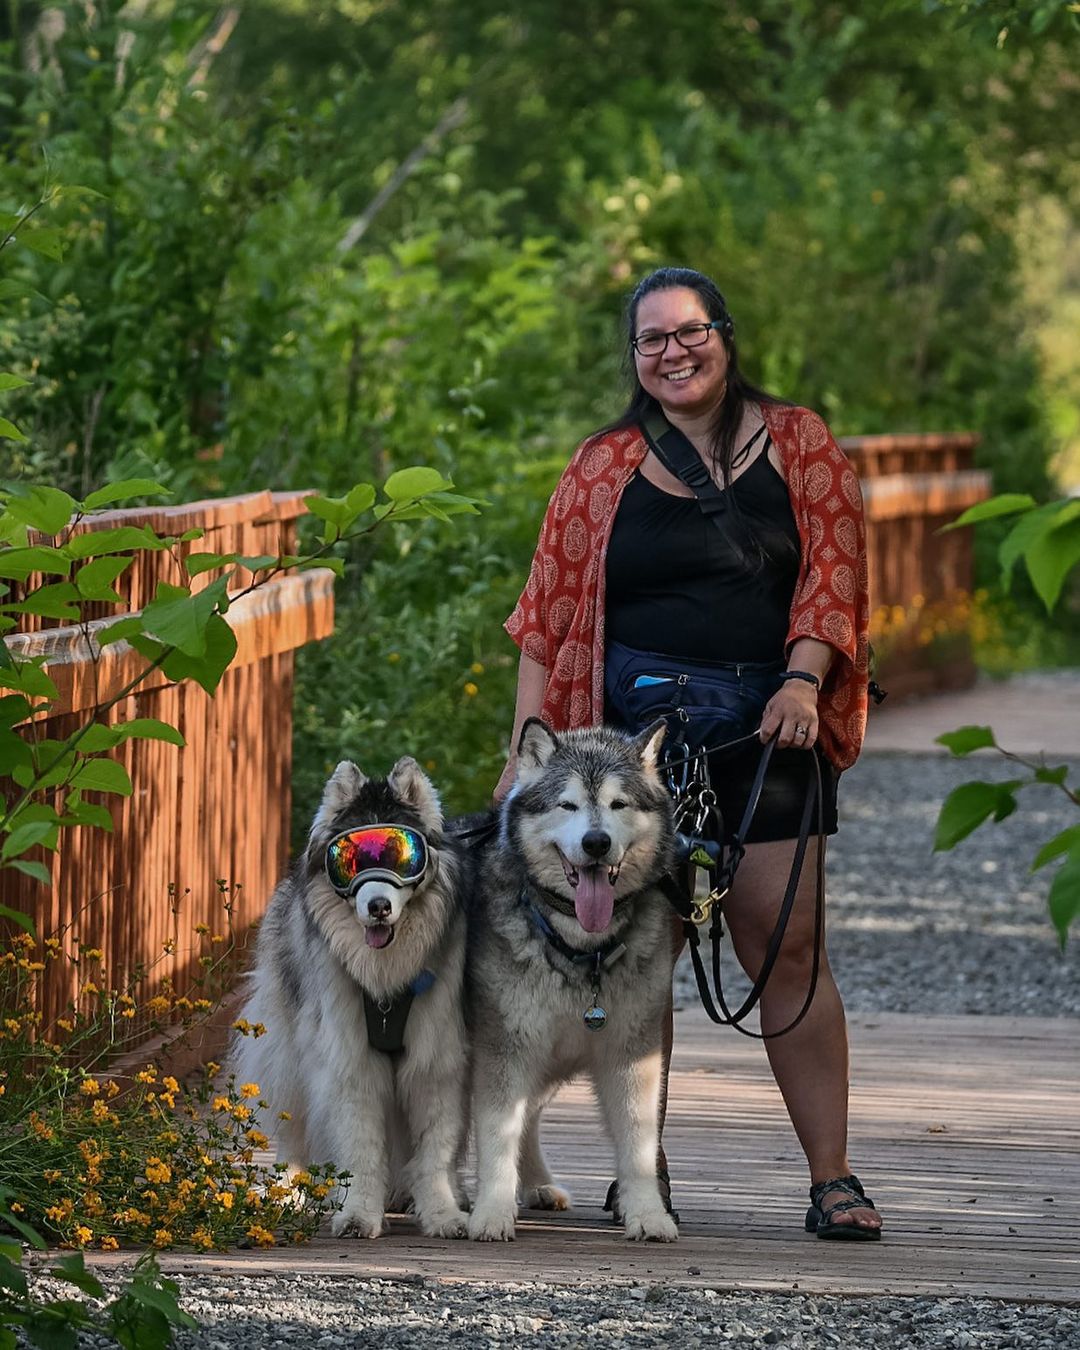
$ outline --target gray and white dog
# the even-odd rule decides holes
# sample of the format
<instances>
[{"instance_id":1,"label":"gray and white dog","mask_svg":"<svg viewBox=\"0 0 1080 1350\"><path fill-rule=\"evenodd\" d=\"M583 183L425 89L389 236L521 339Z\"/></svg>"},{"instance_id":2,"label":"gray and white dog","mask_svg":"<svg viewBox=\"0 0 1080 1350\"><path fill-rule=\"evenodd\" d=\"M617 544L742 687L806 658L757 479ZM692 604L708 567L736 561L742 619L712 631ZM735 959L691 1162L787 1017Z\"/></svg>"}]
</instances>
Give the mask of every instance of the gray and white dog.
<instances>
[{"instance_id":1,"label":"gray and white dog","mask_svg":"<svg viewBox=\"0 0 1080 1350\"><path fill-rule=\"evenodd\" d=\"M627 1238L674 1241L678 1231L661 1198L656 1176L662 1035L672 973L669 907L656 883L671 867L673 844L670 801L656 768L664 731L662 720L635 738L601 727L557 735L534 717L521 730L516 781L502 808L499 839L487 848L480 870L474 919L470 923L467 1005L474 1057L473 1128L477 1149L478 1190L467 1228L473 1239L494 1241L514 1238L518 1193L529 1207L565 1209L570 1197L553 1182L539 1145L538 1122L541 1109L560 1084L583 1072L590 1076L615 1149L620 1209Z\"/></svg>"},{"instance_id":2,"label":"gray and white dog","mask_svg":"<svg viewBox=\"0 0 1080 1350\"><path fill-rule=\"evenodd\" d=\"M273 1114L290 1113L275 1125L278 1158L295 1170L326 1161L353 1174L343 1207L331 1223L334 1234L379 1235L390 1197L410 1196L420 1228L429 1235L463 1237L467 1229L455 1170L465 1137L468 1060L462 996L465 950L465 893L469 870L461 850L443 836L443 814L434 787L413 758L399 759L387 779L369 780L351 761L340 762L325 789L305 853L273 895L258 934L256 957L243 1017L265 1025L265 1035L236 1040L233 1067L240 1081L257 1083Z\"/></svg>"}]
</instances>

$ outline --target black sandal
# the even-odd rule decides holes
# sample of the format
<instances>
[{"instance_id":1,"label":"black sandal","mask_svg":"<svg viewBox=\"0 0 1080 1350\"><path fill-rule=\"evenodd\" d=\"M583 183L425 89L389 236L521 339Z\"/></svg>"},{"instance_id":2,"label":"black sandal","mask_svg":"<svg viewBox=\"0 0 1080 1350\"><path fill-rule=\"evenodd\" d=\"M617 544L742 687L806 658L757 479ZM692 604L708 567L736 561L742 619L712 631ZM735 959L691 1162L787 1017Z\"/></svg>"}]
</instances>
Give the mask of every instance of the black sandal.
<instances>
[{"instance_id":1,"label":"black sandal","mask_svg":"<svg viewBox=\"0 0 1080 1350\"><path fill-rule=\"evenodd\" d=\"M657 1168L657 1179L662 1201L667 1212L678 1226L679 1220L679 1213L673 1209L671 1201L671 1188L669 1172L666 1168ZM612 1213L613 1222L621 1224L623 1220L619 1205L618 1183L616 1179L609 1186L603 1206L603 1210Z\"/></svg>"},{"instance_id":2,"label":"black sandal","mask_svg":"<svg viewBox=\"0 0 1080 1350\"><path fill-rule=\"evenodd\" d=\"M853 1222L841 1224L833 1222L836 1215L856 1209L863 1208L876 1210L874 1203L865 1193L857 1177L853 1174L845 1177L831 1179L812 1185L809 1191L811 1202L806 1214L805 1229L823 1239L870 1241L881 1239L880 1228L867 1228ZM822 1199L831 1191L839 1191L850 1197L822 1206Z\"/></svg>"}]
</instances>

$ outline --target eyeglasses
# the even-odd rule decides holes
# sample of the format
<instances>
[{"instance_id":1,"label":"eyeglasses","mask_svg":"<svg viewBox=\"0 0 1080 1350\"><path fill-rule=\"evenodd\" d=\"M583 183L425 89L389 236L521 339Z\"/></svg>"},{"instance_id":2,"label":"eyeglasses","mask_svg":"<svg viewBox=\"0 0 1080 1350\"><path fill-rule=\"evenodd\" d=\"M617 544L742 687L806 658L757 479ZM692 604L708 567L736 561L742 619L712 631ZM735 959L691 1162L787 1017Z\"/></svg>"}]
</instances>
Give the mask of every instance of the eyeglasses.
<instances>
[{"instance_id":1,"label":"eyeglasses","mask_svg":"<svg viewBox=\"0 0 1080 1350\"><path fill-rule=\"evenodd\" d=\"M725 323L724 319L708 322L689 324L668 332L648 333L631 340L631 344L638 354L644 356L660 355L665 352L670 338L674 337L683 348L690 349L704 344L708 339L710 330L724 328Z\"/></svg>"},{"instance_id":2,"label":"eyeglasses","mask_svg":"<svg viewBox=\"0 0 1080 1350\"><path fill-rule=\"evenodd\" d=\"M355 893L358 881L372 879L386 880L398 886L414 885L423 879L428 865L428 849L424 836L415 829L396 825L378 824L344 832L331 840L326 849L326 870L329 881L335 891L344 896Z\"/></svg>"}]
</instances>

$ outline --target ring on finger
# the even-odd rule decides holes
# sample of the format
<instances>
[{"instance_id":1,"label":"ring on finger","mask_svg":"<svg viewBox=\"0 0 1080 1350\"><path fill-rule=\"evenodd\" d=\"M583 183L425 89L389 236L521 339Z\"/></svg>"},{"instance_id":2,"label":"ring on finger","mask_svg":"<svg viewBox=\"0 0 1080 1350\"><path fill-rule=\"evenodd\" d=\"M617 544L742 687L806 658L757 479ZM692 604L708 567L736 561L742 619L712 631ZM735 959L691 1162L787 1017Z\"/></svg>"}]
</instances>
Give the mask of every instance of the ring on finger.
<instances>
[{"instance_id":1,"label":"ring on finger","mask_svg":"<svg viewBox=\"0 0 1080 1350\"><path fill-rule=\"evenodd\" d=\"M795 729L795 735L800 738L804 738L808 735L809 727L802 725L797 725Z\"/></svg>"}]
</instances>

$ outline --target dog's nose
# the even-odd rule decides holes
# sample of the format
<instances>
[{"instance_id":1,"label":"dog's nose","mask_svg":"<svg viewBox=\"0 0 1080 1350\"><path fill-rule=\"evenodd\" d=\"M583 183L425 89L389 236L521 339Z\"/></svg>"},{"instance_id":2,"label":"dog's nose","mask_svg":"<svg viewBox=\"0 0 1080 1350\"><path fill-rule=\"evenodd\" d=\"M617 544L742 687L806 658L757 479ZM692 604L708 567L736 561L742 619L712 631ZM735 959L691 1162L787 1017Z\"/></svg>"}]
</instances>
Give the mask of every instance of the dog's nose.
<instances>
[{"instance_id":1,"label":"dog's nose","mask_svg":"<svg viewBox=\"0 0 1080 1350\"><path fill-rule=\"evenodd\" d=\"M381 920L387 917L391 911L391 901L382 896L369 899L367 907L369 916L374 919Z\"/></svg>"},{"instance_id":2,"label":"dog's nose","mask_svg":"<svg viewBox=\"0 0 1080 1350\"><path fill-rule=\"evenodd\" d=\"M581 842L584 850L590 857L599 858L606 854L609 850L611 845L611 838L607 833L601 830L590 830L583 837Z\"/></svg>"}]
</instances>

